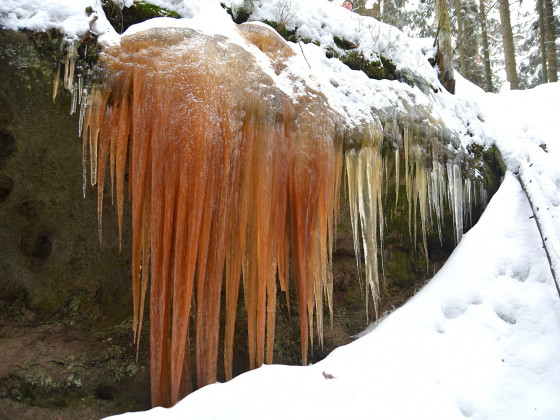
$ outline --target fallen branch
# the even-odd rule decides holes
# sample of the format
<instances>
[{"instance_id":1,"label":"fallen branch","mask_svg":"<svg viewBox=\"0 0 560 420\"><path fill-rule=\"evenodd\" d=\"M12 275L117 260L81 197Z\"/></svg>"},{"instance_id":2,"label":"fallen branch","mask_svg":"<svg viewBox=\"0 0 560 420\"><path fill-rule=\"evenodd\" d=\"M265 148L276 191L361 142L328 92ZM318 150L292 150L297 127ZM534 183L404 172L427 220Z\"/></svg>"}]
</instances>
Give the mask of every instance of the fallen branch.
<instances>
[{"instance_id":1,"label":"fallen branch","mask_svg":"<svg viewBox=\"0 0 560 420\"><path fill-rule=\"evenodd\" d=\"M555 231L542 193L538 187L537 183L532 183L532 172L528 165L524 162L520 167L516 175L527 197L533 213L543 244L557 291L560 298L560 287L558 279L558 275L560 272L560 262L555 249L554 245ZM547 239L551 237L550 241Z\"/></svg>"},{"instance_id":2,"label":"fallen branch","mask_svg":"<svg viewBox=\"0 0 560 420\"><path fill-rule=\"evenodd\" d=\"M560 258L555 250L560 247L555 246L557 236L555 227L548 210L548 206L542 193L536 182L532 182L534 178L531 167L527 162L521 162L517 171L513 173L518 179L532 209L533 215L531 218L535 219L537 226L543 245L557 292L560 298L560 286L558 278L558 274L560 274ZM503 165L504 162L500 152L498 150L497 157Z\"/></svg>"},{"instance_id":3,"label":"fallen branch","mask_svg":"<svg viewBox=\"0 0 560 420\"><path fill-rule=\"evenodd\" d=\"M311 69L311 67L306 57L301 44L301 41L298 41L298 43L300 47L302 54L306 62L310 69Z\"/></svg>"}]
</instances>

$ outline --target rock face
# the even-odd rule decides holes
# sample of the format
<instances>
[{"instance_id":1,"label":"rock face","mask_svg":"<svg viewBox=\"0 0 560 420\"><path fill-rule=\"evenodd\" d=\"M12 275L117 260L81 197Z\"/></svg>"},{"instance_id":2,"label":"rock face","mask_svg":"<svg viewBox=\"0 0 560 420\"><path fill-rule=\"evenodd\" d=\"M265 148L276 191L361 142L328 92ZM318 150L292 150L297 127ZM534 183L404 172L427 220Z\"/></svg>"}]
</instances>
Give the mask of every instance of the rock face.
<instances>
[{"instance_id":1,"label":"rock face","mask_svg":"<svg viewBox=\"0 0 560 420\"><path fill-rule=\"evenodd\" d=\"M78 117L69 115L70 95L60 90L55 104L52 99L52 85L60 54L60 39L56 33L37 34L0 31L0 145L0 354L4 355L0 373L0 413L14 418L65 417L98 418L112 413L149 408L148 337L144 334L137 363L130 327L132 323L130 201L126 201L121 253L119 249L116 208L106 198L103 212L103 240L100 245L97 234L97 200L95 191L88 185L86 197L82 198L82 142L78 135ZM447 213L442 245L436 232L428 236L428 265L421 245L416 247L410 238L407 209L391 202L385 204L386 222L383 258L385 277L379 313L383 314L399 306L411 296L439 269L454 247L452 223ZM315 346L310 362L320 360L336 347L347 343L366 326L364 298L358 279L347 200L343 190L336 248L333 258L334 290L334 325L325 327L323 348ZM288 312L284 294L278 294L274 363L301 363L295 292L291 294L292 317ZM240 304L234 354L234 376L248 369L246 317ZM393 185L386 196L395 196ZM111 197L109 185L104 196Z\"/></svg>"},{"instance_id":2,"label":"rock face","mask_svg":"<svg viewBox=\"0 0 560 420\"><path fill-rule=\"evenodd\" d=\"M109 204L106 210L103 244L97 238L96 194L89 188L85 200L82 195L81 141L78 137L78 118L69 115L70 97L66 92L60 92L55 105L51 97L61 40L55 34L37 34L2 31L0 35L0 226L0 352L3 358L0 373L0 412L12 418L53 417L28 407L66 407L77 410L88 405L98 406L91 416L149 407L149 393L138 387L137 391L120 394L120 385L134 378L149 390L145 351L137 365L130 332L131 298L130 287L130 228L125 224L122 250L119 254L115 209Z\"/></svg>"},{"instance_id":3,"label":"rock face","mask_svg":"<svg viewBox=\"0 0 560 420\"><path fill-rule=\"evenodd\" d=\"M77 137L78 129L77 117L69 115L69 95L63 93L53 105L52 88L56 65L49 54L56 49L56 39L48 35L36 36L8 31L0 33L1 68L3 76L0 88L0 239L2 245L0 252L0 299L14 301L14 295L19 295L22 304L32 310L54 312L66 311L65 317L73 316L76 322L94 324L109 314L125 314L129 284L129 230L125 228L124 248L119 255L116 239L116 222L113 208L108 206L104 229L105 239L101 245L97 241L96 197L90 188L82 199L81 140Z\"/></svg>"}]
</instances>

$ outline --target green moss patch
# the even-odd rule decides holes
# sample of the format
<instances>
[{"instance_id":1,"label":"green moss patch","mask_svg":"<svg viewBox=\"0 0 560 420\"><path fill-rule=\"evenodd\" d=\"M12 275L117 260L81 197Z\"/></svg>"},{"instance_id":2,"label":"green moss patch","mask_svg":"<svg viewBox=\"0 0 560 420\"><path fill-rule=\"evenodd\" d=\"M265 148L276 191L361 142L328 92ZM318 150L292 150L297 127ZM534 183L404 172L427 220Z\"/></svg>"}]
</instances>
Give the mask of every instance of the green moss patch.
<instances>
[{"instance_id":1,"label":"green moss patch","mask_svg":"<svg viewBox=\"0 0 560 420\"><path fill-rule=\"evenodd\" d=\"M173 11L154 5L144 1L135 1L131 7L121 9L116 3L111 0L107 0L103 2L103 9L108 19L115 30L121 34L132 25L157 17L165 17L180 18L179 14Z\"/></svg>"}]
</instances>

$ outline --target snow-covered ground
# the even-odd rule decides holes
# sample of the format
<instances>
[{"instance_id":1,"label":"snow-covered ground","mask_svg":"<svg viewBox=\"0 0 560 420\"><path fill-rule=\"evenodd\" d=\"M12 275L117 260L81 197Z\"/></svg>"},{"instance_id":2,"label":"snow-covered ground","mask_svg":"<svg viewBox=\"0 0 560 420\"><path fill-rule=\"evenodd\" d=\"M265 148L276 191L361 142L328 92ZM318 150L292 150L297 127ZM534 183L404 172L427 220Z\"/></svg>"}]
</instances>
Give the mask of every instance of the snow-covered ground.
<instances>
[{"instance_id":1,"label":"snow-covered ground","mask_svg":"<svg viewBox=\"0 0 560 420\"><path fill-rule=\"evenodd\" d=\"M560 419L560 303L535 219L516 173L525 180L545 227L543 232L553 264L560 252L557 232L560 228L560 118L560 84L543 85L530 91L487 94L458 77L456 95L428 92L397 82L368 80L362 73L349 70L337 60L328 60L314 44L293 45L295 55L284 76L296 75L324 93L351 125L367 118L372 106L380 112L414 113L416 109L427 109L435 120L442 120L462 143L497 144L510 170L477 225L468 232L442 270L411 300L350 345L338 349L321 362L309 367L267 366L239 376L228 383L210 385L188 396L172 409L157 408L144 413L126 414L121 418L221 418L234 419L290 418L475 419ZM325 0L293 1L296 11L287 23L301 28L302 34L328 45L330 33L358 43L365 56L387 52L401 70L412 71L436 85L435 73L425 58L402 33L361 18ZM91 5L100 17L92 26L106 43L120 40L102 14L99 0L1 0L0 5L0 26L10 29L26 28L40 30L56 27L65 33L68 40L81 38L92 20L82 12ZM183 25L210 32L229 34L236 43L230 20L217 2L159 0L154 2L177 11L184 20L161 19L148 25ZM273 18L279 1L271 1L255 11L258 18Z\"/></svg>"}]
</instances>

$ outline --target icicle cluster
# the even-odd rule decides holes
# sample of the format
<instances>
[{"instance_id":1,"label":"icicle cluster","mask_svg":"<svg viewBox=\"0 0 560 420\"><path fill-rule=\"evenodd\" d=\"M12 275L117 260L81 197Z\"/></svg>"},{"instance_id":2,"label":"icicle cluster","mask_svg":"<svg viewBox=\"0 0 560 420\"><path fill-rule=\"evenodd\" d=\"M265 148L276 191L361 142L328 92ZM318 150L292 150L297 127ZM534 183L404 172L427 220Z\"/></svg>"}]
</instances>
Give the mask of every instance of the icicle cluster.
<instances>
[{"instance_id":1,"label":"icicle cluster","mask_svg":"<svg viewBox=\"0 0 560 420\"><path fill-rule=\"evenodd\" d=\"M132 253L135 338L140 339L148 277L150 281L150 327L152 404L170 406L190 390L191 367L189 345L190 314L196 314L196 375L198 388L216 381L222 287L225 282L225 376L231 379L234 326L241 278L248 317L248 342L251 368L272 360L278 277L281 290L288 291L290 247L295 275L303 361L305 365L309 338L313 336L313 316L321 340L323 295L332 306L331 260L334 219L342 167L342 142L337 140L336 115L330 111L322 94L310 91L295 104L259 67L250 53L220 37L211 38L188 29L159 29L123 38L119 47L106 49L101 59L110 76L104 85L94 86L84 115L83 136L90 149L91 183L97 185L100 221L106 166L115 182L120 230L123 209L125 162L128 153L133 237ZM258 26L254 32L244 26L240 34L274 60L293 53L277 35Z\"/></svg>"},{"instance_id":2,"label":"icicle cluster","mask_svg":"<svg viewBox=\"0 0 560 420\"><path fill-rule=\"evenodd\" d=\"M469 161L461 154L447 147L435 128L424 122L399 121L395 118L387 122L365 124L346 133L345 144L345 159L352 229L359 277L362 271L360 264L364 260L366 300L366 314L368 310L368 297L370 292L374 305L375 317L378 318L378 304L380 296L378 249L383 256L383 234L385 222L384 204L387 198L388 185L392 177L395 187L395 208L399 202L399 187L404 183L406 194L406 205L408 209L409 231L414 243L416 242L419 221L422 238L423 249L428 265L427 232L436 226L441 243L445 206L451 210L456 244L461 240L465 220L472 224L472 205L486 205L486 191L482 182L469 167ZM381 257L381 271L384 272L383 261Z\"/></svg>"},{"instance_id":3,"label":"icicle cluster","mask_svg":"<svg viewBox=\"0 0 560 420\"><path fill-rule=\"evenodd\" d=\"M75 77L76 65L78 57L78 47L76 42L69 42L65 43L62 43L61 47L65 58L63 80L63 87L70 91L71 95L71 108L70 113L71 115L75 113L78 105L82 101L82 97L84 90L82 75L78 74L76 80ZM58 88L60 81L61 63L59 63L53 84L53 102L54 102L58 93Z\"/></svg>"},{"instance_id":4,"label":"icicle cluster","mask_svg":"<svg viewBox=\"0 0 560 420\"><path fill-rule=\"evenodd\" d=\"M69 91L71 96L71 104L70 115L74 114L77 110L79 105L79 135L82 136L84 113L89 101L88 89L85 85L84 80L84 76L80 73L76 74L76 67L78 59L78 46L76 42L63 42L61 45L62 54L64 58L63 81L63 87ZM87 144L83 144L82 164L83 170L83 196L85 198L87 182L86 162L87 156ZM58 94L62 64L59 62L53 83L53 102L55 101Z\"/></svg>"},{"instance_id":5,"label":"icicle cluster","mask_svg":"<svg viewBox=\"0 0 560 420\"><path fill-rule=\"evenodd\" d=\"M141 335L146 295L150 281L150 329L152 405L170 406L192 390L191 373L196 370L197 388L216 381L222 292L225 283L224 363L226 379L232 378L233 342L240 284L242 284L248 324L248 345L251 368L272 362L275 323L277 284L288 293L291 257L299 314L302 360L306 365L309 340L313 346L314 328L321 344L323 335L323 306L326 299L332 324L332 253L343 164L345 168L358 272L364 262L366 296L371 293L377 318L379 295L379 262L383 273L383 236L388 185L395 182L395 201L407 203L410 235L416 240L419 225L427 261L427 230L436 225L441 239L445 204L451 209L456 241L461 239L464 220L469 219L472 200L485 199L485 189L476 180L460 155L446 147L431 126L395 118L342 130L324 95L295 80L304 92L295 100L279 88L256 60L254 54L220 36L211 37L185 28L154 29L123 37L119 45L107 48L100 57L107 76L86 95L81 76L74 80L76 47L68 45L63 84L72 94L72 113L80 106L80 133L83 139L84 195L89 154L89 183L98 189L99 236L101 240L103 191L107 171L115 196L121 237L127 156L132 214L132 252L133 330L137 344ZM239 35L262 52L275 73L280 73L293 50L273 31L261 25L239 25ZM196 320L195 369L191 367L190 344L191 315ZM400 185L405 186L406 196L399 197ZM54 99L58 86L58 75L54 85Z\"/></svg>"}]
</instances>

